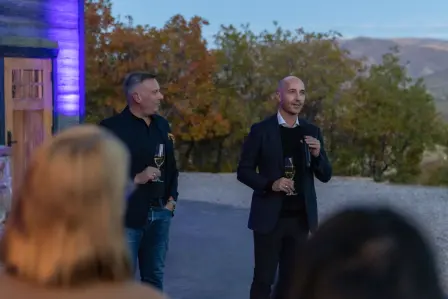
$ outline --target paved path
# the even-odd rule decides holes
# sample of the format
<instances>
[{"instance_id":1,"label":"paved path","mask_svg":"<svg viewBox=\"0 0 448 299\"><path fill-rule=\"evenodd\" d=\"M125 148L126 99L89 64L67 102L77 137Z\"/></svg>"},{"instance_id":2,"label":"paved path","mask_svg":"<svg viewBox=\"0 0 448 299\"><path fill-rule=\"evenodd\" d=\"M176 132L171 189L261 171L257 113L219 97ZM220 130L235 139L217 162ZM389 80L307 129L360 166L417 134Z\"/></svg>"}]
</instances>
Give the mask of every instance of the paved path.
<instances>
[{"instance_id":1,"label":"paved path","mask_svg":"<svg viewBox=\"0 0 448 299\"><path fill-rule=\"evenodd\" d=\"M179 188L181 196L177 213L173 220L169 255L167 256L166 290L172 299L247 299L253 270L252 239L251 232L246 228L251 195L251 190L237 182L234 174L211 174L190 173L181 175ZM412 217L421 227L422 231L433 245L438 256L443 285L448 291L448 222L446 218L448 209L448 188L429 188L417 186L403 186L374 183L368 179L345 178L335 178L328 184L316 183L320 220L324 220L329 215L347 206L354 205L386 205Z\"/></svg>"},{"instance_id":2,"label":"paved path","mask_svg":"<svg viewBox=\"0 0 448 299\"><path fill-rule=\"evenodd\" d=\"M448 222L447 218L448 206L448 188L438 188L418 186L405 186L385 184L378 184L368 179L362 178L347 178L335 177L327 184L323 184L316 181L316 188L318 200L319 218L320 222L324 221L328 216L348 206L357 205L373 205L388 206L410 217L419 225L422 232L434 247L441 273L441 277L444 288L448 293ZM179 190L182 198L248 209L250 205L252 191L236 180L235 174L184 173L182 173L179 180ZM232 222L242 221L244 222L235 233L245 230L245 220L239 220L238 216L233 217L230 213L223 221ZM222 235L227 237L231 239L230 235Z\"/></svg>"},{"instance_id":3,"label":"paved path","mask_svg":"<svg viewBox=\"0 0 448 299\"><path fill-rule=\"evenodd\" d=\"M166 292L173 299L242 299L247 298L253 269L252 250L252 238L251 231L247 229L247 222L248 210L226 206L201 202L181 201L177 214L173 219L169 253L167 259L167 267L165 279Z\"/></svg>"}]
</instances>

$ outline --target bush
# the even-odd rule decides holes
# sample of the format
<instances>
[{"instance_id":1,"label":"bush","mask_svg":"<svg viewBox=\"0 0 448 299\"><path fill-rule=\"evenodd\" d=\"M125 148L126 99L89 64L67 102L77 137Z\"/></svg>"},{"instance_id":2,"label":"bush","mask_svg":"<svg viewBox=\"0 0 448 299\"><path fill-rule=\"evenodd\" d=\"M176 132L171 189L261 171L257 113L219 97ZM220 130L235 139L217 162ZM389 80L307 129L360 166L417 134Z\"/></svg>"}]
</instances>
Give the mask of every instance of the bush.
<instances>
[{"instance_id":1,"label":"bush","mask_svg":"<svg viewBox=\"0 0 448 299\"><path fill-rule=\"evenodd\" d=\"M438 186L448 186L448 161L444 160L441 160L422 166L422 173L418 182L423 185Z\"/></svg>"}]
</instances>

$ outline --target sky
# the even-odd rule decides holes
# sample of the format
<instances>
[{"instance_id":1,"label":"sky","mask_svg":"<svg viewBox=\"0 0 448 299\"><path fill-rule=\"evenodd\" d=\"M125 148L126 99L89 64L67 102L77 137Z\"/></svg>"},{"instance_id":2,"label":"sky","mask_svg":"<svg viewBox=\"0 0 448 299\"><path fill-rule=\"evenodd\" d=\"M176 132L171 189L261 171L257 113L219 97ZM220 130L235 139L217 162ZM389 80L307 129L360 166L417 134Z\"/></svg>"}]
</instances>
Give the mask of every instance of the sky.
<instances>
[{"instance_id":1,"label":"sky","mask_svg":"<svg viewBox=\"0 0 448 299\"><path fill-rule=\"evenodd\" d=\"M448 39L448 0L306 0L244 0L240 2L236 0L217 1L213 0L163 0L159 1L141 0L112 0L113 8L113 14L123 16L129 15L133 17L135 24L147 24L152 26L161 27L175 14L181 14L187 18L197 15L207 19L211 24L204 29L204 37L210 40L219 29L221 24L227 25L232 24L237 25L249 23L252 30L256 32L273 28L273 21L277 21L282 28L293 30L302 26L306 31L324 32L330 30L335 30L343 34L347 38L361 36L391 38L404 37L435 38Z\"/></svg>"}]
</instances>

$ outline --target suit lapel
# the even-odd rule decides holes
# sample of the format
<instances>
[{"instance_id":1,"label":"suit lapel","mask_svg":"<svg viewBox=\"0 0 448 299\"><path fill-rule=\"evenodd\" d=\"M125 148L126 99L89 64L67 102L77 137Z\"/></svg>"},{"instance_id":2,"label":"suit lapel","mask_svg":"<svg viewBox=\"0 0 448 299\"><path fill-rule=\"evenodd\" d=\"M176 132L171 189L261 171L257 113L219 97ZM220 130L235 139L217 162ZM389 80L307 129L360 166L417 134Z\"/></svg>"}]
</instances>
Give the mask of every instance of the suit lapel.
<instances>
[{"instance_id":1,"label":"suit lapel","mask_svg":"<svg viewBox=\"0 0 448 299\"><path fill-rule=\"evenodd\" d=\"M316 138L317 138L317 132L309 122L304 119L299 119L299 122L302 128L303 135L306 136L310 136Z\"/></svg>"},{"instance_id":2,"label":"suit lapel","mask_svg":"<svg viewBox=\"0 0 448 299\"><path fill-rule=\"evenodd\" d=\"M273 157L277 157L276 161L280 171L283 171L284 166L283 155L283 151L280 133L279 125L278 123L277 114L275 114L269 118L269 131L268 133L270 137L272 144L269 144L269 146L273 152Z\"/></svg>"}]
</instances>

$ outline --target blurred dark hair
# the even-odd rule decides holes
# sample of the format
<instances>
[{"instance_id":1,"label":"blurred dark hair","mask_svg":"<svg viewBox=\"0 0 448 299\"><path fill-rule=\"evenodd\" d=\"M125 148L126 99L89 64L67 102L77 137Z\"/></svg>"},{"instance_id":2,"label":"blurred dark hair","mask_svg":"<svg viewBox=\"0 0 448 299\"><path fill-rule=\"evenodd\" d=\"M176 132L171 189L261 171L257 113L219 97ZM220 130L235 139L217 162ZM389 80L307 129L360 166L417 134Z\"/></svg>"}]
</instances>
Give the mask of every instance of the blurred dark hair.
<instances>
[{"instance_id":1,"label":"blurred dark hair","mask_svg":"<svg viewBox=\"0 0 448 299\"><path fill-rule=\"evenodd\" d=\"M353 208L337 214L325 222L310 239L301 252L289 299L444 299L439 280L435 260L430 248L417 228L410 222L402 216L387 208Z\"/></svg>"}]
</instances>

